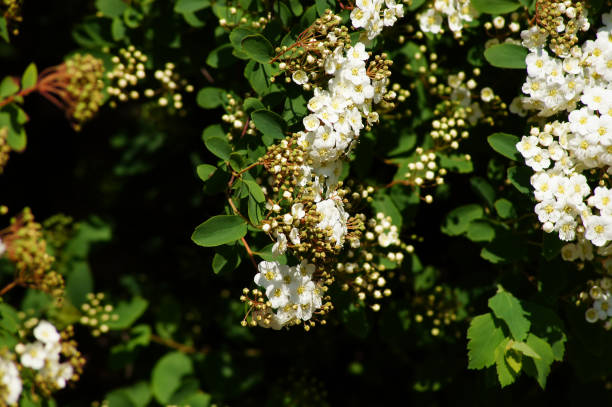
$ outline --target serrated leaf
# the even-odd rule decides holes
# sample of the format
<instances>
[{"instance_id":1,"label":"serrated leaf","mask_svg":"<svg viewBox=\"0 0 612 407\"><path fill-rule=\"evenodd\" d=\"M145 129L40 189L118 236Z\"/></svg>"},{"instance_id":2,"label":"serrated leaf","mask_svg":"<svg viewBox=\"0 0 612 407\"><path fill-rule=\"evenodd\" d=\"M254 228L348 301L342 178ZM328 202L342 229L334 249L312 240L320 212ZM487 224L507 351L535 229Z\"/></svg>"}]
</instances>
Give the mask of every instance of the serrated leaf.
<instances>
[{"instance_id":1,"label":"serrated leaf","mask_svg":"<svg viewBox=\"0 0 612 407\"><path fill-rule=\"evenodd\" d=\"M481 369L492 366L495 362L496 358L496 349L505 341L507 342L502 329L495 320L491 313L476 316L471 322L467 332L467 337L469 341L467 346L469 360L468 369Z\"/></svg>"},{"instance_id":2,"label":"serrated leaf","mask_svg":"<svg viewBox=\"0 0 612 407\"><path fill-rule=\"evenodd\" d=\"M492 66L501 68L516 69L526 69L525 59L528 53L527 49L520 45L506 43L494 45L485 50L484 53L485 58Z\"/></svg>"},{"instance_id":3,"label":"serrated leaf","mask_svg":"<svg viewBox=\"0 0 612 407\"><path fill-rule=\"evenodd\" d=\"M31 88L36 85L38 77L38 73L36 65L34 63L30 63L22 75L21 84L22 89L27 89Z\"/></svg>"},{"instance_id":4,"label":"serrated leaf","mask_svg":"<svg viewBox=\"0 0 612 407\"><path fill-rule=\"evenodd\" d=\"M500 290L492 297L488 301L489 308L493 311L496 317L504 321L508 327L513 337L517 341L524 341L529 331L531 324L529 320L525 317L527 313L523 308L519 300L507 291Z\"/></svg>"},{"instance_id":5,"label":"serrated leaf","mask_svg":"<svg viewBox=\"0 0 612 407\"><path fill-rule=\"evenodd\" d=\"M248 35L243 38L241 42L242 50L253 60L262 64L268 64L270 60L274 55L274 49L271 43L263 35L257 34L252 35Z\"/></svg>"},{"instance_id":6,"label":"serrated leaf","mask_svg":"<svg viewBox=\"0 0 612 407\"><path fill-rule=\"evenodd\" d=\"M489 14L498 15L508 13L518 9L521 5L518 1L512 0L472 0L471 3L475 9L481 13L485 13Z\"/></svg>"},{"instance_id":7,"label":"serrated leaf","mask_svg":"<svg viewBox=\"0 0 612 407\"><path fill-rule=\"evenodd\" d=\"M521 352L521 353L534 359L541 359L541 358L535 350L525 342L519 342L513 341L511 347L517 351Z\"/></svg>"},{"instance_id":8,"label":"serrated leaf","mask_svg":"<svg viewBox=\"0 0 612 407\"><path fill-rule=\"evenodd\" d=\"M516 148L516 144L520 141L517 136L505 133L494 133L487 138L488 143L495 151L506 157L515 161L520 161L522 157Z\"/></svg>"},{"instance_id":9,"label":"serrated leaf","mask_svg":"<svg viewBox=\"0 0 612 407\"><path fill-rule=\"evenodd\" d=\"M212 247L236 241L246 235L247 230L247 226L245 222L240 216L232 215L218 215L211 218L199 225L195 230L191 238L198 245L206 247Z\"/></svg>"},{"instance_id":10,"label":"serrated leaf","mask_svg":"<svg viewBox=\"0 0 612 407\"><path fill-rule=\"evenodd\" d=\"M196 100L199 106L205 109L212 109L218 107L222 105L224 101L224 97L226 93L223 89L214 87L205 87L200 90L197 95Z\"/></svg>"},{"instance_id":11,"label":"serrated leaf","mask_svg":"<svg viewBox=\"0 0 612 407\"><path fill-rule=\"evenodd\" d=\"M506 347L509 340L506 338L499 344L495 351L495 360L496 370L499 382L502 388L507 386L511 384L515 381L518 374L508 364L506 360Z\"/></svg>"},{"instance_id":12,"label":"serrated leaf","mask_svg":"<svg viewBox=\"0 0 612 407\"><path fill-rule=\"evenodd\" d=\"M157 401L165 405L169 401L172 396L180 387L184 376L189 375L193 373L193 365L191 359L181 352L173 352L167 354L160 359L153 368L151 381L152 391Z\"/></svg>"},{"instance_id":13,"label":"serrated leaf","mask_svg":"<svg viewBox=\"0 0 612 407\"><path fill-rule=\"evenodd\" d=\"M210 137L205 140L205 144L209 151L218 157L225 161L229 160L231 152L232 152L232 148L227 138L223 137L224 138L218 137Z\"/></svg>"},{"instance_id":14,"label":"serrated leaf","mask_svg":"<svg viewBox=\"0 0 612 407\"><path fill-rule=\"evenodd\" d=\"M512 349L506 350L505 359L507 364L515 374L519 374L522 368L522 354Z\"/></svg>"},{"instance_id":15,"label":"serrated leaf","mask_svg":"<svg viewBox=\"0 0 612 407\"><path fill-rule=\"evenodd\" d=\"M534 377L543 390L545 388L551 365L554 360L554 355L551 346L543 339L531 333L527 338L526 342L540 357L540 359L530 359L531 363L525 363L525 371L529 376Z\"/></svg>"}]
</instances>

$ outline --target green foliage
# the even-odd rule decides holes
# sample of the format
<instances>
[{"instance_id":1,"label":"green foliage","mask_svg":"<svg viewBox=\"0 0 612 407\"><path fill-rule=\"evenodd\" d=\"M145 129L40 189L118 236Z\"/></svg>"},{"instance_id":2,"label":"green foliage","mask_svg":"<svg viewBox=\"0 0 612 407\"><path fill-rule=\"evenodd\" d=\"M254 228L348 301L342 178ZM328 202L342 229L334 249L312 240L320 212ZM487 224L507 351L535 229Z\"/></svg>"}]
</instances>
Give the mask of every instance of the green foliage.
<instances>
[{"instance_id":1,"label":"green foliage","mask_svg":"<svg viewBox=\"0 0 612 407\"><path fill-rule=\"evenodd\" d=\"M516 149L515 145L519 142L519 138L513 135L504 133L496 133L489 136L487 140L489 144L495 151L508 158L515 161L519 161L521 157L520 153Z\"/></svg>"},{"instance_id":2,"label":"green foliage","mask_svg":"<svg viewBox=\"0 0 612 407\"><path fill-rule=\"evenodd\" d=\"M522 5L518 1L512 0L472 0L472 4L474 8L478 11L482 13L486 13L490 14L497 15L508 13L514 11Z\"/></svg>"},{"instance_id":3,"label":"green foliage","mask_svg":"<svg viewBox=\"0 0 612 407\"><path fill-rule=\"evenodd\" d=\"M500 68L521 69L526 69L525 56L526 58L528 52L527 49L519 45L506 43L502 44L494 45L484 51L485 58L492 66Z\"/></svg>"},{"instance_id":4,"label":"green foliage","mask_svg":"<svg viewBox=\"0 0 612 407\"><path fill-rule=\"evenodd\" d=\"M209 247L217 246L235 241L241 238L245 235L247 230L245 221L237 215L221 215L212 217L197 227L193 233L192 240L200 246Z\"/></svg>"}]
</instances>

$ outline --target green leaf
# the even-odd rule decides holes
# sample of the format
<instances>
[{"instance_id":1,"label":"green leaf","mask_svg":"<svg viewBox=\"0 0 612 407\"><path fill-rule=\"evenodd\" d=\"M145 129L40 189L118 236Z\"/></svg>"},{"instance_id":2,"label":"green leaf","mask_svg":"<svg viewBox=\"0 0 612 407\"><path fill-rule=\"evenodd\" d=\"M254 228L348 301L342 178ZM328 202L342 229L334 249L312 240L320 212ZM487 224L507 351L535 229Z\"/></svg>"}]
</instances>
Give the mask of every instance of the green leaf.
<instances>
[{"instance_id":1,"label":"green leaf","mask_svg":"<svg viewBox=\"0 0 612 407\"><path fill-rule=\"evenodd\" d=\"M509 366L506 359L506 347L509 340L507 338L499 344L495 351L495 360L496 370L499 382L502 388L511 384L515 381L518 374L514 369ZM520 365L514 367L520 371Z\"/></svg>"},{"instance_id":2,"label":"green leaf","mask_svg":"<svg viewBox=\"0 0 612 407\"><path fill-rule=\"evenodd\" d=\"M22 89L28 89L33 87L36 85L38 78L38 73L36 65L34 63L30 63L22 75L21 84Z\"/></svg>"},{"instance_id":3,"label":"green leaf","mask_svg":"<svg viewBox=\"0 0 612 407\"><path fill-rule=\"evenodd\" d=\"M518 137L510 134L504 133L494 133L487 138L489 145L497 152L506 157L515 161L521 161L521 157L520 153L516 149L516 145L519 141Z\"/></svg>"},{"instance_id":4,"label":"green leaf","mask_svg":"<svg viewBox=\"0 0 612 407\"><path fill-rule=\"evenodd\" d=\"M488 221L478 219L471 222L468 226L466 237L472 241L477 242L490 242L494 239L495 235L495 230Z\"/></svg>"},{"instance_id":5,"label":"green leaf","mask_svg":"<svg viewBox=\"0 0 612 407\"><path fill-rule=\"evenodd\" d=\"M508 199L502 198L495 201L494 205L498 215L503 219L508 219L517 216L516 211L512 203Z\"/></svg>"},{"instance_id":6,"label":"green leaf","mask_svg":"<svg viewBox=\"0 0 612 407\"><path fill-rule=\"evenodd\" d=\"M457 154L443 155L445 154L439 154L440 160L440 166L454 172L461 173L469 173L473 172L473 164L471 160L466 159L465 155Z\"/></svg>"},{"instance_id":7,"label":"green leaf","mask_svg":"<svg viewBox=\"0 0 612 407\"><path fill-rule=\"evenodd\" d=\"M468 356L469 358L468 369L481 369L492 366L496 360L496 350L504 341L508 343L502 329L495 320L491 313L476 316L471 322L467 332L468 344Z\"/></svg>"},{"instance_id":8,"label":"green leaf","mask_svg":"<svg viewBox=\"0 0 612 407\"><path fill-rule=\"evenodd\" d=\"M254 195L250 195L248 201L248 215L250 222L254 225L259 225L262 220L264 216L264 213L261 202L260 204L253 196Z\"/></svg>"},{"instance_id":9,"label":"green leaf","mask_svg":"<svg viewBox=\"0 0 612 407\"><path fill-rule=\"evenodd\" d=\"M247 230L247 226L245 222L240 216L230 215L219 215L211 218L199 225L195 230L191 238L198 245L206 247L211 247L233 242L245 236Z\"/></svg>"},{"instance_id":10,"label":"green leaf","mask_svg":"<svg viewBox=\"0 0 612 407\"><path fill-rule=\"evenodd\" d=\"M11 333L15 333L18 331L20 324L20 319L17 312L14 308L9 305L5 303L0 303L0 327L5 330Z\"/></svg>"},{"instance_id":11,"label":"green leaf","mask_svg":"<svg viewBox=\"0 0 612 407\"><path fill-rule=\"evenodd\" d=\"M551 346L543 339L535 335L530 333L526 341L527 345L533 349L540 357L540 359L528 359L533 363L525 363L525 372L530 376L535 378L543 390L546 386L547 378L550 372L550 367L554 360L554 355Z\"/></svg>"},{"instance_id":12,"label":"green leaf","mask_svg":"<svg viewBox=\"0 0 612 407\"><path fill-rule=\"evenodd\" d=\"M399 210L391 197L383 193L378 193L372 203L372 207L375 211L383 213L386 216L390 216L392 223L398 227L398 230L401 230L402 223L403 219L401 214Z\"/></svg>"},{"instance_id":13,"label":"green leaf","mask_svg":"<svg viewBox=\"0 0 612 407\"><path fill-rule=\"evenodd\" d=\"M494 203L495 196L495 192L492 186L482 177L477 176L470 179L470 184L473 190L486 202L489 207L493 207Z\"/></svg>"},{"instance_id":14,"label":"green leaf","mask_svg":"<svg viewBox=\"0 0 612 407\"><path fill-rule=\"evenodd\" d=\"M475 9L481 13L485 13L489 14L498 15L508 13L514 11L522 5L518 1L512 0L472 0L471 4L472 4Z\"/></svg>"},{"instance_id":15,"label":"green leaf","mask_svg":"<svg viewBox=\"0 0 612 407\"><path fill-rule=\"evenodd\" d=\"M246 184L248 188L250 193L258 203L266 202L265 201L265 196L262 189L261 188L255 181L247 180L242 181Z\"/></svg>"},{"instance_id":16,"label":"green leaf","mask_svg":"<svg viewBox=\"0 0 612 407\"><path fill-rule=\"evenodd\" d=\"M523 166L516 167L512 167L508 168L507 172L507 176L510 181L515 188L520 192L524 194L530 194L530 178L533 172L527 167Z\"/></svg>"},{"instance_id":17,"label":"green leaf","mask_svg":"<svg viewBox=\"0 0 612 407\"><path fill-rule=\"evenodd\" d=\"M205 109L211 109L216 108L220 106L224 103L226 91L220 88L212 87L205 87L200 90L197 95L196 99L199 106Z\"/></svg>"},{"instance_id":18,"label":"green leaf","mask_svg":"<svg viewBox=\"0 0 612 407\"><path fill-rule=\"evenodd\" d=\"M111 18L120 17L128 7L124 1L120 0L96 0L95 4L98 10L104 15Z\"/></svg>"},{"instance_id":19,"label":"green leaf","mask_svg":"<svg viewBox=\"0 0 612 407\"><path fill-rule=\"evenodd\" d=\"M223 44L210 52L207 57L206 62L211 67L218 69L227 67L231 65L236 61L233 52L233 48L231 44Z\"/></svg>"},{"instance_id":20,"label":"green leaf","mask_svg":"<svg viewBox=\"0 0 612 407\"><path fill-rule=\"evenodd\" d=\"M212 137L205 140L205 144L209 151L213 153L216 156L220 158L225 161L229 160L231 152L232 152L232 148L227 138L216 137Z\"/></svg>"},{"instance_id":21,"label":"green leaf","mask_svg":"<svg viewBox=\"0 0 612 407\"><path fill-rule=\"evenodd\" d=\"M514 69L526 69L525 57L527 56L528 50L520 45L506 43L494 45L484 51L485 59L494 67Z\"/></svg>"},{"instance_id":22,"label":"green leaf","mask_svg":"<svg viewBox=\"0 0 612 407\"><path fill-rule=\"evenodd\" d=\"M206 182L216 170L217 169L215 166L207 164L200 164L196 169L198 176L202 181Z\"/></svg>"},{"instance_id":23,"label":"green leaf","mask_svg":"<svg viewBox=\"0 0 612 407\"><path fill-rule=\"evenodd\" d=\"M260 100L255 98L249 97L244 100L243 105L244 110L246 114L250 116L251 113L257 110L265 110L265 106L263 104Z\"/></svg>"},{"instance_id":24,"label":"green leaf","mask_svg":"<svg viewBox=\"0 0 612 407\"><path fill-rule=\"evenodd\" d=\"M111 27L111 33L114 41L118 41L123 39L125 36L126 32L126 28L124 24L122 19L118 17L117 17L112 20Z\"/></svg>"},{"instance_id":25,"label":"green leaf","mask_svg":"<svg viewBox=\"0 0 612 407\"><path fill-rule=\"evenodd\" d=\"M151 401L152 396L150 387L148 382L141 381L131 386L117 389L107 394L106 399L109 403L109 407L147 407Z\"/></svg>"},{"instance_id":26,"label":"green leaf","mask_svg":"<svg viewBox=\"0 0 612 407\"><path fill-rule=\"evenodd\" d=\"M175 5L174 10L177 13L183 14L188 13L193 13L206 8L210 6L210 0L178 0Z\"/></svg>"},{"instance_id":27,"label":"green leaf","mask_svg":"<svg viewBox=\"0 0 612 407\"><path fill-rule=\"evenodd\" d=\"M324 15L325 11L328 9L332 10L330 11L335 11L335 1L333 0L316 0L315 3L317 11L317 12L320 16Z\"/></svg>"},{"instance_id":28,"label":"green leaf","mask_svg":"<svg viewBox=\"0 0 612 407\"><path fill-rule=\"evenodd\" d=\"M527 336L531 325L530 321L526 317L527 313L523 308L519 300L510 293L503 290L500 286L500 289L495 296L491 297L488 302L489 307L494 313L496 317L503 320L508 327L513 337L517 341L524 341Z\"/></svg>"},{"instance_id":29,"label":"green leaf","mask_svg":"<svg viewBox=\"0 0 612 407\"><path fill-rule=\"evenodd\" d=\"M216 274L230 272L236 269L241 262L241 259L235 246L220 246L216 251L212 263L213 272Z\"/></svg>"},{"instance_id":30,"label":"green leaf","mask_svg":"<svg viewBox=\"0 0 612 407\"><path fill-rule=\"evenodd\" d=\"M242 50L253 60L260 63L264 64L268 64L270 60L274 55L274 49L272 45L263 35L259 34L255 34L253 35L248 35L243 38L241 42Z\"/></svg>"},{"instance_id":31,"label":"green leaf","mask_svg":"<svg viewBox=\"0 0 612 407\"><path fill-rule=\"evenodd\" d=\"M183 377L193 373L193 367L191 359L181 352L173 352L165 355L157 362L153 369L151 383L152 391L157 401L165 405L176 391L180 388Z\"/></svg>"},{"instance_id":32,"label":"green leaf","mask_svg":"<svg viewBox=\"0 0 612 407\"><path fill-rule=\"evenodd\" d=\"M261 64L251 60L246 64L244 71L244 75L247 79L255 92L261 96L266 96L278 87L271 81L272 71L271 65L267 64Z\"/></svg>"},{"instance_id":33,"label":"green leaf","mask_svg":"<svg viewBox=\"0 0 612 407\"><path fill-rule=\"evenodd\" d=\"M441 231L446 234L452 236L457 236L466 232L470 224L473 220L482 218L484 214L483 208L479 205L475 204L469 204L454 209L448 213L441 228Z\"/></svg>"},{"instance_id":34,"label":"green leaf","mask_svg":"<svg viewBox=\"0 0 612 407\"><path fill-rule=\"evenodd\" d=\"M141 297L134 297L130 302L122 301L120 302L113 312L120 317L116 320L110 320L107 324L110 329L119 330L128 328L144 313L148 306L148 301Z\"/></svg>"},{"instance_id":35,"label":"green leaf","mask_svg":"<svg viewBox=\"0 0 612 407\"><path fill-rule=\"evenodd\" d=\"M8 44L10 41L7 22L5 17L4 16L0 16L0 38L4 39Z\"/></svg>"},{"instance_id":36,"label":"green leaf","mask_svg":"<svg viewBox=\"0 0 612 407\"><path fill-rule=\"evenodd\" d=\"M257 110L252 113L251 116L256 128L266 137L273 139L281 139L285 137L286 124L282 117L272 111L266 110Z\"/></svg>"},{"instance_id":37,"label":"green leaf","mask_svg":"<svg viewBox=\"0 0 612 407\"><path fill-rule=\"evenodd\" d=\"M205 128L202 134L202 138L205 143L207 139L214 137L225 138L227 138L227 136L220 124L214 124L216 125L211 125Z\"/></svg>"},{"instance_id":38,"label":"green leaf","mask_svg":"<svg viewBox=\"0 0 612 407\"><path fill-rule=\"evenodd\" d=\"M8 76L1 81L0 86L0 100L4 99L9 96L13 95L19 91L20 87L12 77Z\"/></svg>"},{"instance_id":39,"label":"green leaf","mask_svg":"<svg viewBox=\"0 0 612 407\"><path fill-rule=\"evenodd\" d=\"M75 261L71 271L69 273L66 282L66 293L68 298L73 305L78 308L87 301L87 294L93 292L93 278L87 262L83 261Z\"/></svg>"},{"instance_id":40,"label":"green leaf","mask_svg":"<svg viewBox=\"0 0 612 407\"><path fill-rule=\"evenodd\" d=\"M24 126L23 125L27 120L27 115L17 104L9 104L0 111L0 129L7 128L8 132L7 142L10 148L15 151L22 151L26 148L27 142L27 138Z\"/></svg>"},{"instance_id":41,"label":"green leaf","mask_svg":"<svg viewBox=\"0 0 612 407\"><path fill-rule=\"evenodd\" d=\"M541 358L534 349L530 347L527 343L523 342L517 342L513 341L511 347L525 355L534 359L541 359Z\"/></svg>"}]
</instances>

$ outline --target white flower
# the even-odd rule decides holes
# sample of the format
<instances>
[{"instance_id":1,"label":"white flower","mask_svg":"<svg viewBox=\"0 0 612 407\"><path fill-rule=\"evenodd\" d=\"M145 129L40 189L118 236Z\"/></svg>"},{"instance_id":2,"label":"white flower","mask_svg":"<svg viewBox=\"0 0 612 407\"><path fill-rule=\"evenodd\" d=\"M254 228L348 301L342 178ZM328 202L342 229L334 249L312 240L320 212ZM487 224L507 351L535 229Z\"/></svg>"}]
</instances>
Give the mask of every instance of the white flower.
<instances>
[{"instance_id":1,"label":"white flower","mask_svg":"<svg viewBox=\"0 0 612 407\"><path fill-rule=\"evenodd\" d=\"M320 121L316 114L310 114L303 118L303 122L304 126L307 131L315 131L320 125Z\"/></svg>"},{"instance_id":2,"label":"white flower","mask_svg":"<svg viewBox=\"0 0 612 407\"><path fill-rule=\"evenodd\" d=\"M520 142L516 144L516 149L522 154L524 158L530 158L537 154L541 150L538 146L538 138L534 136L523 136Z\"/></svg>"},{"instance_id":3,"label":"white flower","mask_svg":"<svg viewBox=\"0 0 612 407\"><path fill-rule=\"evenodd\" d=\"M299 231L296 227L292 228L289 234L289 238L292 243L292 244L297 245L301 243L301 240L299 235Z\"/></svg>"},{"instance_id":4,"label":"white flower","mask_svg":"<svg viewBox=\"0 0 612 407\"><path fill-rule=\"evenodd\" d=\"M433 9L429 9L419 17L420 28L424 32L430 32L436 34L441 31L442 19L442 15Z\"/></svg>"},{"instance_id":5,"label":"white flower","mask_svg":"<svg viewBox=\"0 0 612 407\"><path fill-rule=\"evenodd\" d=\"M47 354L43 343L38 341L33 343L26 345L20 359L23 366L31 368L35 370L41 369L44 365Z\"/></svg>"},{"instance_id":6,"label":"white flower","mask_svg":"<svg viewBox=\"0 0 612 407\"><path fill-rule=\"evenodd\" d=\"M259 272L254 277L254 282L258 285L265 289L272 284L277 281L281 281L282 278L280 270L282 266L277 262L262 261L258 264L258 268Z\"/></svg>"},{"instance_id":7,"label":"white flower","mask_svg":"<svg viewBox=\"0 0 612 407\"><path fill-rule=\"evenodd\" d=\"M6 251L6 246L3 242L1 238L0 241L0 259L3 256Z\"/></svg>"},{"instance_id":8,"label":"white flower","mask_svg":"<svg viewBox=\"0 0 612 407\"><path fill-rule=\"evenodd\" d=\"M13 405L17 405L22 389L22 383L20 375L16 365L13 361L0 357L0 404Z\"/></svg>"},{"instance_id":9,"label":"white flower","mask_svg":"<svg viewBox=\"0 0 612 407\"><path fill-rule=\"evenodd\" d=\"M305 71L301 70L296 70L292 75L292 79L295 83L299 85L303 85L307 83L308 81L308 75Z\"/></svg>"},{"instance_id":10,"label":"white flower","mask_svg":"<svg viewBox=\"0 0 612 407\"><path fill-rule=\"evenodd\" d=\"M54 326L47 321L43 320L34 328L33 333L35 338L45 344L51 344L56 343L60 341L60 335Z\"/></svg>"},{"instance_id":11,"label":"white flower","mask_svg":"<svg viewBox=\"0 0 612 407\"><path fill-rule=\"evenodd\" d=\"M275 255L281 255L285 253L287 249L287 239L284 233L279 233L277 237L277 242L273 245L272 249L272 253Z\"/></svg>"},{"instance_id":12,"label":"white flower","mask_svg":"<svg viewBox=\"0 0 612 407\"><path fill-rule=\"evenodd\" d=\"M602 246L608 241L612 239L612 218L609 216L598 216L594 215L589 217L584 221L586 230L585 234L585 238L592 242L596 246Z\"/></svg>"}]
</instances>

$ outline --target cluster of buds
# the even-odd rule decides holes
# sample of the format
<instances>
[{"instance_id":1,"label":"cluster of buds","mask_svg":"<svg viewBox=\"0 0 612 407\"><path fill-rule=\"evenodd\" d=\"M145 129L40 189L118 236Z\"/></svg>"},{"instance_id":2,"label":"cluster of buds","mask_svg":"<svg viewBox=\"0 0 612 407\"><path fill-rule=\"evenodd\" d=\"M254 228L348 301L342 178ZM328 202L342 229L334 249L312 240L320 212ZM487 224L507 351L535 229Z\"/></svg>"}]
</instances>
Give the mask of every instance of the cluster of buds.
<instances>
[{"instance_id":1,"label":"cluster of buds","mask_svg":"<svg viewBox=\"0 0 612 407\"><path fill-rule=\"evenodd\" d=\"M519 13L515 12L510 15L510 21L507 21L507 18L503 16L496 16L490 21L485 22L483 26L489 32L494 30L494 35L497 37L508 37L521 31L521 27L520 22L522 16Z\"/></svg>"},{"instance_id":2,"label":"cluster of buds","mask_svg":"<svg viewBox=\"0 0 612 407\"><path fill-rule=\"evenodd\" d=\"M392 292L387 286L387 281L396 277L395 269L400 266L405 257L403 252L412 253L415 248L411 245L407 245L399 239L398 227L391 223L391 218L379 212L375 217L367 219L363 214L358 215L365 226L365 232L358 248L348 249L342 259L335 266L342 291L353 291L360 302L364 302L369 299L371 309L377 313L381 308L380 299L391 296Z\"/></svg>"},{"instance_id":3,"label":"cluster of buds","mask_svg":"<svg viewBox=\"0 0 612 407\"><path fill-rule=\"evenodd\" d=\"M405 180L402 184L419 187L429 188L444 184L444 178L448 171L439 165L437 161L438 157L434 149L426 151L421 147L418 147L412 160L407 165L408 171L404 173ZM434 198L430 195L426 195L424 199L426 203L432 203ZM466 160L470 159L470 155L465 155Z\"/></svg>"},{"instance_id":4,"label":"cluster of buds","mask_svg":"<svg viewBox=\"0 0 612 407\"><path fill-rule=\"evenodd\" d=\"M70 325L58 332L54 325L47 321L36 318L32 318L25 321L19 332L22 341L15 346L15 352L19 355L22 368L28 368L35 372L34 378L36 391L40 396L48 397L55 391L65 388L68 382L74 382L78 381L85 365L85 360L78 348L78 344L74 339L74 328ZM33 342L26 342L33 339Z\"/></svg>"},{"instance_id":5,"label":"cluster of buds","mask_svg":"<svg viewBox=\"0 0 612 407\"><path fill-rule=\"evenodd\" d=\"M588 304L589 306L585 313L585 320L590 323L603 322L604 328L608 330L612 329L612 278L605 276L599 279L588 281L589 290L580 292L576 305L580 305L584 303Z\"/></svg>"},{"instance_id":6,"label":"cluster of buds","mask_svg":"<svg viewBox=\"0 0 612 407\"><path fill-rule=\"evenodd\" d=\"M298 136L295 134L286 138L279 143L269 146L266 154L262 157L261 161L267 171L271 176L269 183L273 193L279 193L282 198L292 201L297 180L302 176L302 172L301 165L307 164L304 151L299 145L297 141Z\"/></svg>"},{"instance_id":7,"label":"cluster of buds","mask_svg":"<svg viewBox=\"0 0 612 407\"><path fill-rule=\"evenodd\" d=\"M106 74L107 79L112 83L107 88L108 94L117 100L113 100L108 104L112 107L117 107L117 101L122 102L139 99L140 94L137 88L138 84L146 79L145 65L149 58L143 53L132 45L128 47L120 49L118 55L113 56L111 60L114 65L112 70Z\"/></svg>"},{"instance_id":8,"label":"cluster of buds","mask_svg":"<svg viewBox=\"0 0 612 407\"><path fill-rule=\"evenodd\" d=\"M565 56L569 54L571 49L578 43L578 39L577 35L579 31L587 31L590 27L587 17L587 11L583 2L578 0L537 0L535 6L535 21L539 29L540 33L543 37L548 37L550 49L559 56Z\"/></svg>"},{"instance_id":9,"label":"cluster of buds","mask_svg":"<svg viewBox=\"0 0 612 407\"><path fill-rule=\"evenodd\" d=\"M16 275L13 285L21 285L26 286L49 293L60 303L64 293L64 281L61 275L51 269L55 259L47 250L47 243L43 236L42 226L35 221L30 209L26 208L19 215L11 219L9 226L0 231L0 241L5 248L7 258L16 265ZM4 207L2 212L6 213L6 207Z\"/></svg>"},{"instance_id":10,"label":"cluster of buds","mask_svg":"<svg viewBox=\"0 0 612 407\"><path fill-rule=\"evenodd\" d=\"M36 88L40 94L64 111L76 131L80 130L83 123L89 120L95 115L103 101L104 97L103 93L104 85L102 80L104 72L103 62L89 54L74 54L63 63L46 69L39 76Z\"/></svg>"},{"instance_id":11,"label":"cluster of buds","mask_svg":"<svg viewBox=\"0 0 612 407\"><path fill-rule=\"evenodd\" d=\"M427 325L432 336L438 336L445 333L445 329L453 327L453 324L459 320L458 311L462 305L459 300L458 293L452 290L450 287L437 285L428 293L415 293L412 299L412 309L418 310L414 317L414 321L419 324ZM459 338L462 334L461 330L455 324L453 334Z\"/></svg>"},{"instance_id":12,"label":"cluster of buds","mask_svg":"<svg viewBox=\"0 0 612 407\"><path fill-rule=\"evenodd\" d=\"M230 125L230 130L227 134L228 140L232 140L236 137L241 137L246 134L252 135L256 134L255 125L249 118L244 109L242 101L238 99L233 95L228 93L225 97L227 101L224 105L226 113L222 115L222 120Z\"/></svg>"},{"instance_id":13,"label":"cluster of buds","mask_svg":"<svg viewBox=\"0 0 612 407\"><path fill-rule=\"evenodd\" d=\"M23 21L22 12L22 6L23 0L2 0L0 4L0 12L6 21L8 25L12 28L12 35L18 35L19 31L16 26Z\"/></svg>"},{"instance_id":14,"label":"cluster of buds","mask_svg":"<svg viewBox=\"0 0 612 407\"><path fill-rule=\"evenodd\" d=\"M88 293L87 298L88 302L84 303L81 307L82 315L79 321L82 324L92 329L92 335L97 337L98 336L109 331L109 326L106 324L110 321L115 321L119 319L119 314L113 313L114 307L110 304L104 304L103 301L105 297L105 293Z\"/></svg>"},{"instance_id":15,"label":"cluster of buds","mask_svg":"<svg viewBox=\"0 0 612 407\"><path fill-rule=\"evenodd\" d=\"M11 150L7 140L8 136L8 127L0 128L0 175L3 171L9 159L9 155Z\"/></svg>"},{"instance_id":16,"label":"cluster of buds","mask_svg":"<svg viewBox=\"0 0 612 407\"><path fill-rule=\"evenodd\" d=\"M279 69L285 73L287 82L293 81L303 86L306 91L312 88L311 82L319 82L323 83L325 78L322 74L325 70L324 62L328 56L332 54L336 48L350 48L351 42L348 28L340 25L342 21L340 16L333 14L330 10L326 10L325 14L320 17L310 26L299 35L295 43L289 46L277 47L275 51L277 55L271 61L279 61Z\"/></svg>"},{"instance_id":17,"label":"cluster of buds","mask_svg":"<svg viewBox=\"0 0 612 407\"><path fill-rule=\"evenodd\" d=\"M158 104L163 107L170 106L177 110L181 110L183 106L183 94L180 92L183 90L188 93L193 92L194 88L187 80L182 78L175 70L175 65L171 62L167 62L163 70L159 70L155 71L154 76L160 83L160 88L157 92L150 89L145 90L145 97L155 97L158 93L162 95L158 100Z\"/></svg>"},{"instance_id":18,"label":"cluster of buds","mask_svg":"<svg viewBox=\"0 0 612 407\"><path fill-rule=\"evenodd\" d=\"M239 3L234 6L226 7L226 16L219 18L219 25L228 30L241 26L247 25L255 29L264 29L272 18L272 15L269 11L266 16L262 16L260 11L256 11L244 10Z\"/></svg>"}]
</instances>

